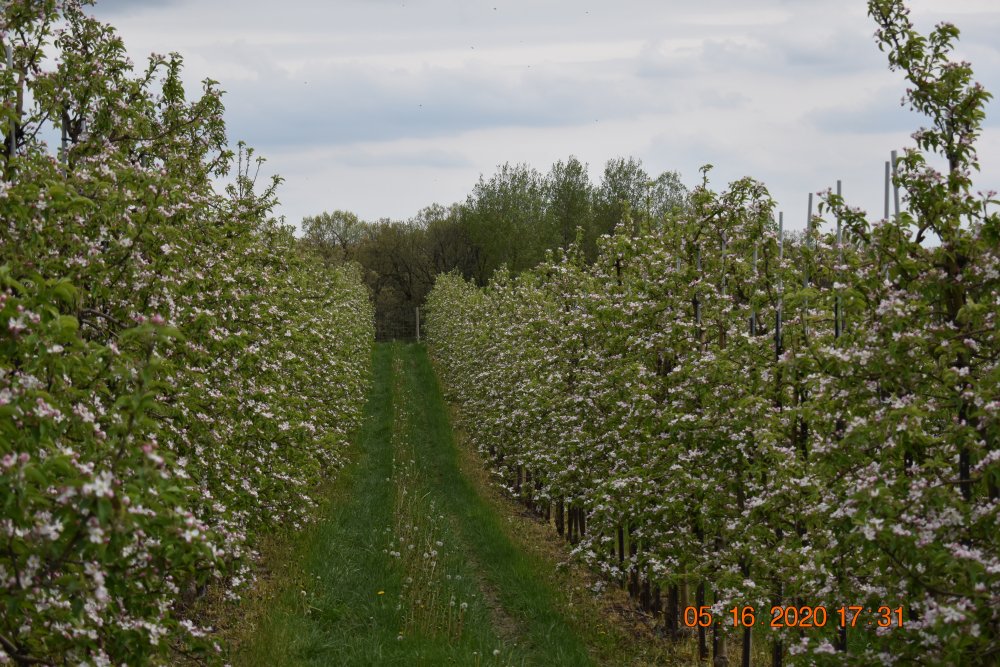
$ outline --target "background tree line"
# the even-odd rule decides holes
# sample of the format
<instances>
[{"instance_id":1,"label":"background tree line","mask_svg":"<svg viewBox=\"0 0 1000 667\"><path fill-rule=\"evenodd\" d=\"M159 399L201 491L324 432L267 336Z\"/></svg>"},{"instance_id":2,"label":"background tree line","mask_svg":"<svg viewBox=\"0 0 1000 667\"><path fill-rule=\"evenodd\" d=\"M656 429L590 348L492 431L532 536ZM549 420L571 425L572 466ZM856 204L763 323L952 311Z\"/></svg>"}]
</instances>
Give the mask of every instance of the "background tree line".
<instances>
[{"instance_id":1,"label":"background tree line","mask_svg":"<svg viewBox=\"0 0 1000 667\"><path fill-rule=\"evenodd\" d=\"M613 232L618 225L627 225L633 235L658 225L688 205L688 191L677 172L667 171L652 177L637 158L613 158L606 163L599 186L591 182L586 165L573 156L556 162L545 175L526 164L502 164L490 178L481 177L465 200L447 207L433 203L406 221L389 220L365 221L349 211L337 210L303 218L304 242L332 264L354 262L360 265L374 302L380 338L411 334L415 307L423 303L438 274L455 271L483 286L501 265L516 273L535 266L544 259L546 251L579 241L589 262L597 256L597 238Z\"/></svg>"}]
</instances>

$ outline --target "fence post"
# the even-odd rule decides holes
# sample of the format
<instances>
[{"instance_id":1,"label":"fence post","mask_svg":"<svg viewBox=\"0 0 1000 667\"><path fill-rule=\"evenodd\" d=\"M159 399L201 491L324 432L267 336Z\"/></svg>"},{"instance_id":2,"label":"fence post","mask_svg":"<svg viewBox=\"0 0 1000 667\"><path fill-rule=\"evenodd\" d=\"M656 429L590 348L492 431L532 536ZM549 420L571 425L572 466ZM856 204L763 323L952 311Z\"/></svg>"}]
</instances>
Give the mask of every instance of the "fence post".
<instances>
[{"instance_id":1,"label":"fence post","mask_svg":"<svg viewBox=\"0 0 1000 667\"><path fill-rule=\"evenodd\" d=\"M420 341L420 311L419 306L415 307L416 321L416 342L419 343Z\"/></svg>"}]
</instances>

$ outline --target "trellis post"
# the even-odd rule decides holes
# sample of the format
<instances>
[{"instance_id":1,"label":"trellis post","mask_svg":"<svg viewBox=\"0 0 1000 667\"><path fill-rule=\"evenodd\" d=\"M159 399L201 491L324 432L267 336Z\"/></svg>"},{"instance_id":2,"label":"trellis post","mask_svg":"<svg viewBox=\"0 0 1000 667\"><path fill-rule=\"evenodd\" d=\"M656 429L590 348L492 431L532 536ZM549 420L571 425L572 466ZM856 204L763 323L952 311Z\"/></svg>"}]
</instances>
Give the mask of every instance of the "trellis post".
<instances>
[{"instance_id":1,"label":"trellis post","mask_svg":"<svg viewBox=\"0 0 1000 667\"><path fill-rule=\"evenodd\" d=\"M839 288L835 298L835 338L839 338L842 333L842 302ZM843 264L842 229L842 217L838 214L837 218L836 241L838 256L838 271L834 274L839 276L839 269ZM836 193L839 199L842 197L842 182L838 179L836 187Z\"/></svg>"},{"instance_id":2,"label":"trellis post","mask_svg":"<svg viewBox=\"0 0 1000 667\"><path fill-rule=\"evenodd\" d=\"M7 141L8 145L8 163L13 159L16 149L16 119L12 116L9 124ZM13 70L13 47L11 43L5 43L6 67L12 78L14 77Z\"/></svg>"},{"instance_id":3,"label":"trellis post","mask_svg":"<svg viewBox=\"0 0 1000 667\"><path fill-rule=\"evenodd\" d=\"M775 355L776 361L780 360L782 341L782 321L783 299L783 279L781 273L781 265L783 258L783 212L780 212L778 226L778 298L775 319L775 331L774 335Z\"/></svg>"}]
</instances>

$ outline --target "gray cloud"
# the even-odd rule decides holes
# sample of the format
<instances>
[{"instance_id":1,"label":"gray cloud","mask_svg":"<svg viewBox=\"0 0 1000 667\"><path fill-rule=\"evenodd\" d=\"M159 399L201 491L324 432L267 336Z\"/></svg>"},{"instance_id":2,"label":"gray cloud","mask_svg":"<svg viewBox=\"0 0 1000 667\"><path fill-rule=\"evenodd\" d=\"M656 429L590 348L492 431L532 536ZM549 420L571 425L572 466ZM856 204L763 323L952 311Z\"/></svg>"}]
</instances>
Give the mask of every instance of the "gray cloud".
<instances>
[{"instance_id":1,"label":"gray cloud","mask_svg":"<svg viewBox=\"0 0 1000 667\"><path fill-rule=\"evenodd\" d=\"M186 0L96 0L91 12L96 16L106 19L114 18L118 16L139 14L150 9L170 9L186 4Z\"/></svg>"},{"instance_id":2,"label":"gray cloud","mask_svg":"<svg viewBox=\"0 0 1000 667\"><path fill-rule=\"evenodd\" d=\"M750 43L728 39L713 39L704 40L696 46L676 45L668 39L658 40L645 44L637 60L637 72L640 76L657 79L675 79L731 71L734 67L741 70L753 67L773 67L777 62L776 54L762 43Z\"/></svg>"},{"instance_id":3,"label":"gray cloud","mask_svg":"<svg viewBox=\"0 0 1000 667\"><path fill-rule=\"evenodd\" d=\"M872 164L876 189L883 153L906 144L922 118L898 107L906 86L901 74L887 72L886 56L877 50L863 0L623 0L613 3L590 0L282 0L99 0L95 13L115 23L137 63L150 51L183 53L192 92L204 76L220 80L225 91L229 134L277 157L268 166L288 177L282 197L290 217L333 207L352 207L369 217L404 216L429 202L459 199L481 170L500 162L530 160L543 171L553 159L573 153L598 166L611 156L636 153L657 170L679 168L690 182L705 161L719 165L714 183L749 174L765 179L775 192L797 193L828 185L830 168L847 174L858 165ZM948 3L914 3L914 18L921 30L952 17L963 31L958 51L973 60L979 81L1000 94L1000 4L979 0L953 0ZM984 177L1000 181L1000 146L991 133L992 150L982 150ZM991 103L988 126L1000 126L1000 102Z\"/></svg>"},{"instance_id":4,"label":"gray cloud","mask_svg":"<svg viewBox=\"0 0 1000 667\"><path fill-rule=\"evenodd\" d=\"M363 150L353 151L337 160L340 164L353 167L376 168L391 166L396 166L443 169L473 167L474 163L463 155L455 151L432 149L418 151L394 151L378 153Z\"/></svg>"},{"instance_id":5,"label":"gray cloud","mask_svg":"<svg viewBox=\"0 0 1000 667\"><path fill-rule=\"evenodd\" d=\"M648 93L625 79L595 76L589 80L578 68L543 67L514 73L473 66L452 69L428 68L415 72L346 65L341 65L296 76L276 71L264 72L259 80L233 88L226 98L227 117L234 136L261 136L268 143L283 146L322 143L333 145L457 134L464 131L497 127L548 127L591 121L596 118L627 117L646 107ZM266 88L269 94L261 96L258 89Z\"/></svg>"},{"instance_id":6,"label":"gray cloud","mask_svg":"<svg viewBox=\"0 0 1000 667\"><path fill-rule=\"evenodd\" d=\"M833 133L879 134L894 132L913 132L921 125L926 123L924 117L910 110L907 105L901 105L903 91L895 87L886 87L875 92L861 91L854 99L864 100L861 105L849 105L839 104L813 113L808 116L808 121L821 131Z\"/></svg>"},{"instance_id":7,"label":"gray cloud","mask_svg":"<svg viewBox=\"0 0 1000 667\"><path fill-rule=\"evenodd\" d=\"M873 38L868 34L843 30L839 30L835 33L821 34L810 33L807 39L793 39L783 43L778 47L787 65L814 76L818 74L830 75L854 73L874 67L883 67L886 61L884 54L880 53Z\"/></svg>"}]
</instances>

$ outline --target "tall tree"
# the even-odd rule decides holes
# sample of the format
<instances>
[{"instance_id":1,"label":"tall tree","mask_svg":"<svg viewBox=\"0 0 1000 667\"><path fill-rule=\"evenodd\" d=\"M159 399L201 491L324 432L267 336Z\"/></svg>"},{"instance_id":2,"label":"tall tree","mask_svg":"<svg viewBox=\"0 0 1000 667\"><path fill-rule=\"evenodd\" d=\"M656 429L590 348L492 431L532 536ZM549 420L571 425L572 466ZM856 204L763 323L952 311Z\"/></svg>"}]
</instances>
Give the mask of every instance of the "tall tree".
<instances>
[{"instance_id":1,"label":"tall tree","mask_svg":"<svg viewBox=\"0 0 1000 667\"><path fill-rule=\"evenodd\" d=\"M582 240L589 255L593 254L595 234L594 229L593 190L585 164L581 163L576 157L570 156L566 162L558 161L553 165L545 180L545 193L547 201L546 214L546 224L550 234L561 247L567 247L576 240L578 227L582 232Z\"/></svg>"},{"instance_id":2,"label":"tall tree","mask_svg":"<svg viewBox=\"0 0 1000 667\"><path fill-rule=\"evenodd\" d=\"M483 285L497 268L504 264L514 271L520 271L535 265L544 257L544 252L551 240L547 236L544 224L545 203L543 178L538 171L525 164L512 165L506 163L487 181L481 177L468 198L463 211L463 224L471 241L481 249L474 278Z\"/></svg>"},{"instance_id":3,"label":"tall tree","mask_svg":"<svg viewBox=\"0 0 1000 667\"><path fill-rule=\"evenodd\" d=\"M632 220L636 214L648 210L649 193L651 185L650 178L639 159L632 157L611 159L606 164L601 185L597 191L595 201L597 234L611 234L619 224Z\"/></svg>"},{"instance_id":4,"label":"tall tree","mask_svg":"<svg viewBox=\"0 0 1000 667\"><path fill-rule=\"evenodd\" d=\"M462 207L458 203L446 208L437 203L421 210L411 222L414 226L421 227L424 231L425 254L435 276L455 270L470 279L475 273L478 253L461 223Z\"/></svg>"},{"instance_id":5,"label":"tall tree","mask_svg":"<svg viewBox=\"0 0 1000 667\"><path fill-rule=\"evenodd\" d=\"M366 224L359 220L358 216L352 212L335 209L332 213L324 212L314 216L305 217L302 222L305 242L328 261L339 263L353 258L353 251L361 241L366 232Z\"/></svg>"},{"instance_id":6,"label":"tall tree","mask_svg":"<svg viewBox=\"0 0 1000 667\"><path fill-rule=\"evenodd\" d=\"M662 222L667 216L684 211L688 205L689 192L680 179L680 174L675 171L664 171L652 183L650 194L650 204L648 209L652 217L654 227Z\"/></svg>"}]
</instances>

